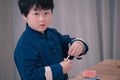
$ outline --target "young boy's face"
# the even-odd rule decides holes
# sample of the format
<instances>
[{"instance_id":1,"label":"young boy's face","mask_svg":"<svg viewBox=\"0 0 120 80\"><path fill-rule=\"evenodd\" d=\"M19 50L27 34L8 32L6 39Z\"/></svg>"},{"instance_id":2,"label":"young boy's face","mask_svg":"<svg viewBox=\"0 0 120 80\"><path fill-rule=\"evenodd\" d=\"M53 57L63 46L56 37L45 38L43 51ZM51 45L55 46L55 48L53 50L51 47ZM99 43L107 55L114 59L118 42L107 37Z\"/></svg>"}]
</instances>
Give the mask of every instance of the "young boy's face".
<instances>
[{"instance_id":1,"label":"young boy's face","mask_svg":"<svg viewBox=\"0 0 120 80\"><path fill-rule=\"evenodd\" d=\"M31 28L37 31L44 33L45 29L46 30L50 23L51 17L52 14L51 9L45 10L41 9L37 9L37 11L34 6L32 9L31 7L31 10L29 12L27 16L25 16L23 15L24 20L26 21Z\"/></svg>"}]
</instances>

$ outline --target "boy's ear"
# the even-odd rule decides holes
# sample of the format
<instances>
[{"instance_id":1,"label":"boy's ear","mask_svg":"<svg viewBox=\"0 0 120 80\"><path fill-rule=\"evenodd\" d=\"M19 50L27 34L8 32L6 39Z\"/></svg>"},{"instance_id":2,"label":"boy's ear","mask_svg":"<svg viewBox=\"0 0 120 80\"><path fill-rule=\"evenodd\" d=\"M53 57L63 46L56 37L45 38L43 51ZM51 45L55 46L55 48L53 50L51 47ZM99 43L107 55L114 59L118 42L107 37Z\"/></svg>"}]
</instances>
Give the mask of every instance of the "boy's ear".
<instances>
[{"instance_id":1,"label":"boy's ear","mask_svg":"<svg viewBox=\"0 0 120 80\"><path fill-rule=\"evenodd\" d=\"M23 14L22 13L22 18L26 21L27 21L27 17Z\"/></svg>"}]
</instances>

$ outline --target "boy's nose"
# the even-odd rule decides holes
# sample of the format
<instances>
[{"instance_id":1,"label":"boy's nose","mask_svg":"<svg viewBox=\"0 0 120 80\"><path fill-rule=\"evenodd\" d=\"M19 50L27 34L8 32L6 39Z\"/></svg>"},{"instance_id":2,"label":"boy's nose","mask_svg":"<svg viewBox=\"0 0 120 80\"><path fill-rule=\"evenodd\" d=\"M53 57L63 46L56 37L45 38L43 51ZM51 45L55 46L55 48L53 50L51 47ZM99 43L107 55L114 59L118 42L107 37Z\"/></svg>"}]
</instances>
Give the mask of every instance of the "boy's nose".
<instances>
[{"instance_id":1,"label":"boy's nose","mask_svg":"<svg viewBox=\"0 0 120 80\"><path fill-rule=\"evenodd\" d=\"M43 15L42 14L39 18L40 21L44 21L45 19Z\"/></svg>"}]
</instances>

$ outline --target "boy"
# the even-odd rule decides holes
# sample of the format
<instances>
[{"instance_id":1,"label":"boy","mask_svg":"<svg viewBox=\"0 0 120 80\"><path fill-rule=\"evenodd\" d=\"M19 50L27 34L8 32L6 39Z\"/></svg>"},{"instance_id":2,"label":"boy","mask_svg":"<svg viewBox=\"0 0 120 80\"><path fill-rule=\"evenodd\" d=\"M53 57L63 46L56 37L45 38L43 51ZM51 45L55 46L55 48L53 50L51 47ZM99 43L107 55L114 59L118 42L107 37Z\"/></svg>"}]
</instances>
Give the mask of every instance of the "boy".
<instances>
[{"instance_id":1,"label":"boy","mask_svg":"<svg viewBox=\"0 0 120 80\"><path fill-rule=\"evenodd\" d=\"M54 6L53 0L19 0L18 3L23 19L26 21L26 29L21 36L16 46L14 54L14 57L17 68L21 78L21 80L64 80L68 79L68 75L67 74L70 70L72 66L71 59L73 59L73 57L77 57L86 53L88 49L87 45L81 40L73 38L71 38L67 35L63 35L58 32L54 29L47 27L49 26ZM68 44L70 45L68 48ZM69 56L68 57L68 58L65 57Z\"/></svg>"}]
</instances>

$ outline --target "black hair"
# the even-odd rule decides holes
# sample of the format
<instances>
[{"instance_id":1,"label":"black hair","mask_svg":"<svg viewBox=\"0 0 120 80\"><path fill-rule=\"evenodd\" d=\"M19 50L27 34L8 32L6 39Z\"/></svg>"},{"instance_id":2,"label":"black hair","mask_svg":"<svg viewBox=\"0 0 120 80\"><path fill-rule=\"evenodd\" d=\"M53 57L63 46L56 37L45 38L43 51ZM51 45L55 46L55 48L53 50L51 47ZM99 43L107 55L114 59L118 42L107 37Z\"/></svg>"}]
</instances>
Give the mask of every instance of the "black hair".
<instances>
[{"instance_id":1,"label":"black hair","mask_svg":"<svg viewBox=\"0 0 120 80\"><path fill-rule=\"evenodd\" d=\"M22 14L26 16L27 16L31 8L33 8L34 5L35 7L35 9L41 9L46 10L51 9L51 11L53 11L54 5L54 4L53 0L19 0L18 3L19 8L21 13Z\"/></svg>"}]
</instances>

